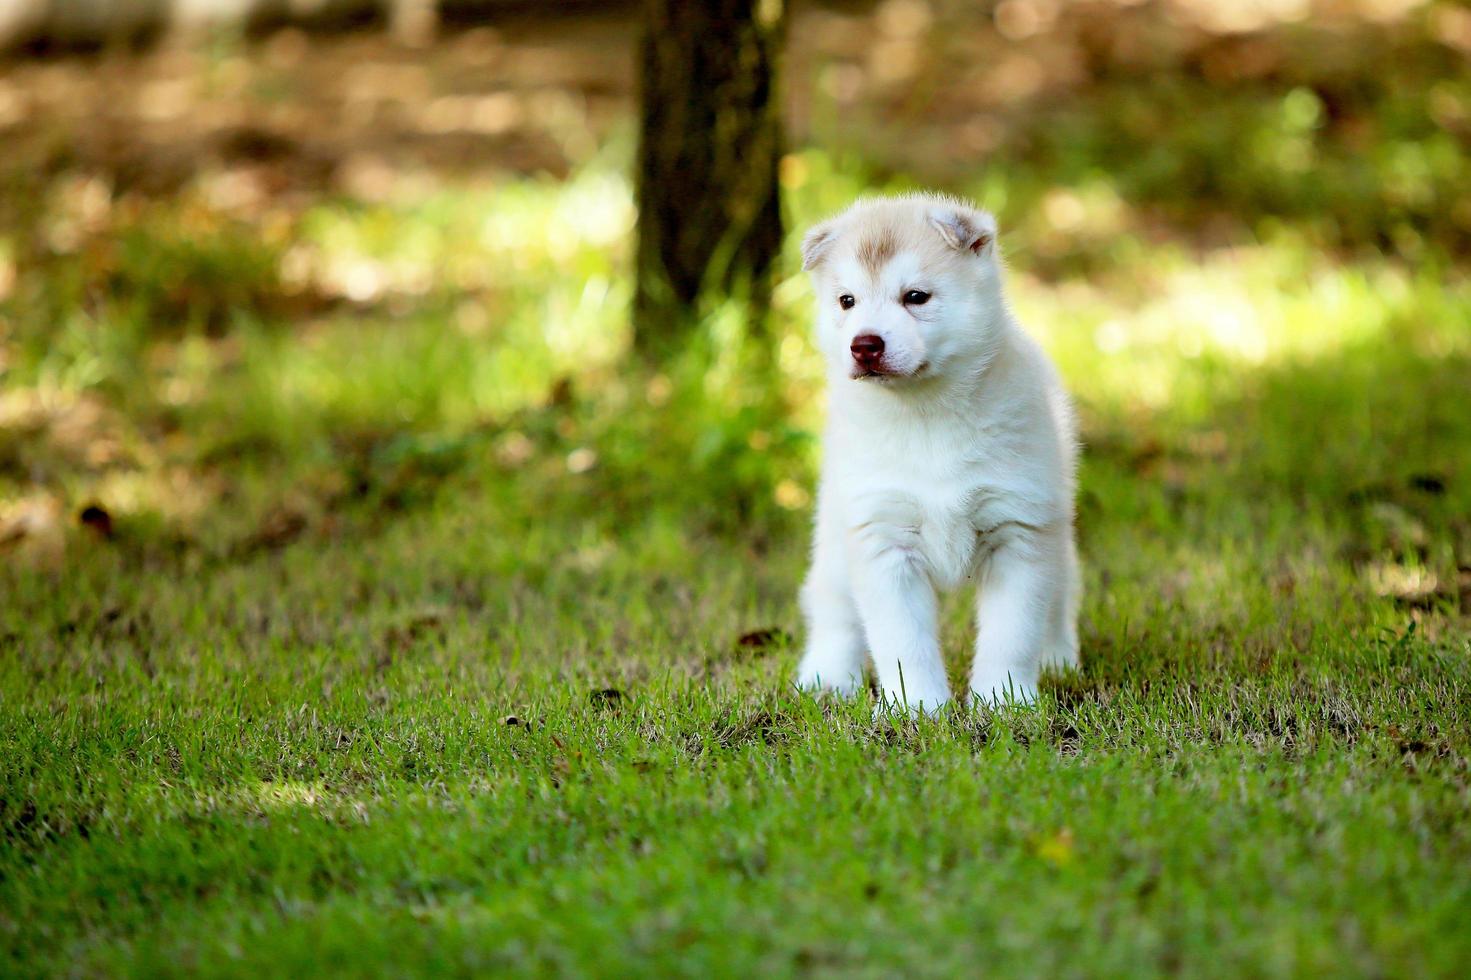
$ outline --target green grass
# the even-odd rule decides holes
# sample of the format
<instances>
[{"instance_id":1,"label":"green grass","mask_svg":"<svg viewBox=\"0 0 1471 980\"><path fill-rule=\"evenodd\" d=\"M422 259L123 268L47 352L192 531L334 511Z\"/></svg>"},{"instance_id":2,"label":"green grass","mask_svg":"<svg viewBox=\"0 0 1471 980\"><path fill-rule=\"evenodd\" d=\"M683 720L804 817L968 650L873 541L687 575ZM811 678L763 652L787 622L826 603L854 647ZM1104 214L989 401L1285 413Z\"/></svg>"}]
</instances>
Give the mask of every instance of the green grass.
<instances>
[{"instance_id":1,"label":"green grass","mask_svg":"<svg viewBox=\"0 0 1471 980\"><path fill-rule=\"evenodd\" d=\"M1074 159L1038 171L1000 165L970 188L1000 210L1017 308L1057 360L1077 397L1085 431L1078 523L1086 572L1081 673L1050 679L1035 709L965 709L937 719L874 720L869 702L818 702L790 691L822 398L805 281L788 262L775 299L776 379L752 370L736 311L712 309L694 355L656 375L626 366L631 195L617 144L564 182L454 182L372 203L332 197L256 224L217 213L192 192L117 208L105 230L64 249L0 238L0 257L19 269L0 328L0 974L335 973L1241 975L1463 976L1471 966L1471 327L1471 279L1423 209L1418 260L1374 255L1346 220L1325 232L1304 215L1348 215L1352 180L1328 179L1322 208L1292 178L1290 224L1244 213L1231 247L1204 249L1157 228L1138 200L1185 188L1153 155L1130 165L1080 137ZM872 185L873 173L806 150L785 167L794 228ZM1216 131L1197 119L1162 154L1222 163ZM945 605L945 648L958 679L969 647L967 596ZM1220 205L1243 208L1256 198L1233 184ZM111 527L74 519L95 502Z\"/></svg>"}]
</instances>

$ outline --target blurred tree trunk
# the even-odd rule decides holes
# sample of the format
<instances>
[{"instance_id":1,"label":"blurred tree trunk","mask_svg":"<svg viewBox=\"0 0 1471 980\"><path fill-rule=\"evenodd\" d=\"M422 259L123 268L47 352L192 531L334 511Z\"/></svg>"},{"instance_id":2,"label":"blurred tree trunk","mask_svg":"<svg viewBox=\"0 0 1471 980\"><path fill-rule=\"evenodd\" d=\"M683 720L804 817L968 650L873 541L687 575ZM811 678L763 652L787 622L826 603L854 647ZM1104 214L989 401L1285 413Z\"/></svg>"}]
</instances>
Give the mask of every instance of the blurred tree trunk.
<instances>
[{"instance_id":1,"label":"blurred tree trunk","mask_svg":"<svg viewBox=\"0 0 1471 980\"><path fill-rule=\"evenodd\" d=\"M746 298L753 325L763 322L770 301L770 269L783 243L777 178L782 142L776 71L786 23L783 0L645 0L645 30L641 53L642 93L641 138L638 161L638 229L635 340L640 352L655 359L681 347L705 292Z\"/></svg>"},{"instance_id":2,"label":"blurred tree trunk","mask_svg":"<svg viewBox=\"0 0 1471 980\"><path fill-rule=\"evenodd\" d=\"M437 0L388 0L390 32L399 42L412 47L425 47L434 40L438 22Z\"/></svg>"}]
</instances>

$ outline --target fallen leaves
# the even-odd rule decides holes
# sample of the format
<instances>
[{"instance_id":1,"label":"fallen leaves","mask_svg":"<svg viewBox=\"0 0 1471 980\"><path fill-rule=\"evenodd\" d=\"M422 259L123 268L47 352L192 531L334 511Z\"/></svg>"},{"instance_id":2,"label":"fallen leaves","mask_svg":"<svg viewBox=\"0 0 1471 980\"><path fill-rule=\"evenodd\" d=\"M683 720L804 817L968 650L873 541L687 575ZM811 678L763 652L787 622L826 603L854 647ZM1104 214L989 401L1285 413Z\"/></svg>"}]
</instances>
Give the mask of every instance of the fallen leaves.
<instances>
[{"instance_id":1,"label":"fallen leaves","mask_svg":"<svg viewBox=\"0 0 1471 980\"><path fill-rule=\"evenodd\" d=\"M86 506L78 513L78 520L81 525L89 529L101 538L108 539L112 538L114 534L113 520L109 512L100 505L94 503Z\"/></svg>"},{"instance_id":2,"label":"fallen leaves","mask_svg":"<svg viewBox=\"0 0 1471 980\"><path fill-rule=\"evenodd\" d=\"M244 538L237 547L237 552L242 555L249 555L265 551L275 551L283 548L300 538L308 526L307 515L295 507L283 504L272 508L264 515L255 531Z\"/></svg>"},{"instance_id":3,"label":"fallen leaves","mask_svg":"<svg viewBox=\"0 0 1471 980\"><path fill-rule=\"evenodd\" d=\"M625 697L624 693L619 689L611 687L592 691L589 695L589 702L595 708L602 710L615 710L620 706Z\"/></svg>"},{"instance_id":4,"label":"fallen leaves","mask_svg":"<svg viewBox=\"0 0 1471 980\"><path fill-rule=\"evenodd\" d=\"M735 646L738 651L761 653L790 646L792 642L792 635L781 628L771 627L749 631L742 634L736 639Z\"/></svg>"},{"instance_id":5,"label":"fallen leaves","mask_svg":"<svg viewBox=\"0 0 1471 980\"><path fill-rule=\"evenodd\" d=\"M1076 857L1076 844L1074 835L1070 828L1064 827L1054 833L1040 837L1033 842L1033 852L1046 863L1057 868L1063 867L1073 863Z\"/></svg>"}]
</instances>

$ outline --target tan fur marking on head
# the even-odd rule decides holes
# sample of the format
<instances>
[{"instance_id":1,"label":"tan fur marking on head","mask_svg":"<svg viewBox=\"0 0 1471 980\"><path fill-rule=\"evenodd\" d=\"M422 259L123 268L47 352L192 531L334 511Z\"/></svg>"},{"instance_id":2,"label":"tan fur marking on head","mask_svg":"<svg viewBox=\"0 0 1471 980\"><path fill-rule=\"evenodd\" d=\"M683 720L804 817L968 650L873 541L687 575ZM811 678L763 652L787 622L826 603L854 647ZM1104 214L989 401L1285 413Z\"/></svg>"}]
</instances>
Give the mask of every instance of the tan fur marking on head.
<instances>
[{"instance_id":1,"label":"tan fur marking on head","mask_svg":"<svg viewBox=\"0 0 1471 980\"><path fill-rule=\"evenodd\" d=\"M923 267L941 268L969 261L976 255L995 256L995 223L990 214L961 199L932 194L914 194L901 196L859 199L845 211L811 229L802 243L803 269L816 270L838 246L871 278L878 280L886 264L902 252L912 252ZM966 223L963 231L953 227L961 217Z\"/></svg>"},{"instance_id":2,"label":"tan fur marking on head","mask_svg":"<svg viewBox=\"0 0 1471 980\"><path fill-rule=\"evenodd\" d=\"M859 262L870 276L877 277L885 264L896 254L899 244L897 237L892 228L880 228L863 240L857 248L856 255Z\"/></svg>"}]
</instances>

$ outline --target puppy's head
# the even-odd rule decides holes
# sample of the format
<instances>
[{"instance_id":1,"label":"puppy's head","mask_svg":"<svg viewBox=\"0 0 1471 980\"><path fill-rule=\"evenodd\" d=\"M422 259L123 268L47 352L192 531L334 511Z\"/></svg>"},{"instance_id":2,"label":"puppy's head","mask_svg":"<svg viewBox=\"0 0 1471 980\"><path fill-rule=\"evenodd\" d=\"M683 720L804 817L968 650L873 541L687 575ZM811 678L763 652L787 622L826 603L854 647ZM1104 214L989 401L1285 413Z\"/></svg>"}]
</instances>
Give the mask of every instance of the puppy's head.
<instances>
[{"instance_id":1,"label":"puppy's head","mask_svg":"<svg viewBox=\"0 0 1471 980\"><path fill-rule=\"evenodd\" d=\"M1000 274L995 245L996 223L990 214L957 200L930 194L862 201L809 231L802 244L803 267L813 275L818 307L818 342L834 376L866 383L899 384L917 379L942 377L983 364L997 328L1000 299Z\"/></svg>"}]
</instances>

